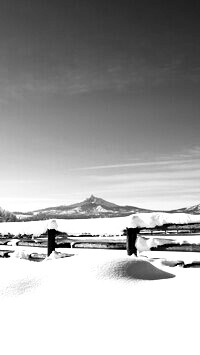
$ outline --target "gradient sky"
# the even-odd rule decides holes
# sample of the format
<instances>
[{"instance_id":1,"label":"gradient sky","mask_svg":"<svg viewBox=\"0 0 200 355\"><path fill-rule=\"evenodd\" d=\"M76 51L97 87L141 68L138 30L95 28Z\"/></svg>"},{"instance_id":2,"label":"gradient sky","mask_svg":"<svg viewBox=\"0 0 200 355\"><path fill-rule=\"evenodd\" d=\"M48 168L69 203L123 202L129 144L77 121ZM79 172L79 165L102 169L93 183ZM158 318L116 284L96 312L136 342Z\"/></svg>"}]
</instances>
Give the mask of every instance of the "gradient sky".
<instances>
[{"instance_id":1,"label":"gradient sky","mask_svg":"<svg viewBox=\"0 0 200 355\"><path fill-rule=\"evenodd\" d=\"M0 206L10 210L27 210L77 202L93 194L119 204L128 204L149 208L171 209L200 203L200 15L200 2L190 0L98 0L1 0L0 5L0 161Z\"/></svg>"}]
</instances>

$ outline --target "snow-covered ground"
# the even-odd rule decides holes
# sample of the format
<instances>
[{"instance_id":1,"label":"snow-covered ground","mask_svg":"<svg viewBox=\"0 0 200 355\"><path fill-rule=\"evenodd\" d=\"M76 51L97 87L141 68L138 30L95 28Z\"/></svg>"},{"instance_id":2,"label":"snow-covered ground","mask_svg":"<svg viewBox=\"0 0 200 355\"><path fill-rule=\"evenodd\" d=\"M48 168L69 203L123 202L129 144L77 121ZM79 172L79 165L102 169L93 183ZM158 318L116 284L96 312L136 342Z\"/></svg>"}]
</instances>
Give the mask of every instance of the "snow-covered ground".
<instances>
[{"instance_id":1,"label":"snow-covered ground","mask_svg":"<svg viewBox=\"0 0 200 355\"><path fill-rule=\"evenodd\" d=\"M134 214L125 217L107 218L79 219L65 220L67 219L47 220L41 221L19 222L8 222L0 223L0 234L4 235L11 234L16 236L20 234L39 236L47 231L47 229L56 229L61 232L67 233L69 235L91 234L92 235L121 235L126 228L153 228L156 226L161 226L164 224L179 224L200 223L200 215L196 215L181 213L169 213L155 212L153 213L142 213Z\"/></svg>"},{"instance_id":2,"label":"snow-covered ground","mask_svg":"<svg viewBox=\"0 0 200 355\"><path fill-rule=\"evenodd\" d=\"M190 269L164 266L161 261L149 262L143 258L128 257L124 251L114 250L81 250L76 255L61 259L51 259L36 263L16 258L0 259L0 320L1 350L2 354L71 354L102 354L182 354L197 353L199 348L199 325L200 311L199 307L200 275L200 269L196 268Z\"/></svg>"},{"instance_id":3,"label":"snow-covered ground","mask_svg":"<svg viewBox=\"0 0 200 355\"><path fill-rule=\"evenodd\" d=\"M33 248L6 246L6 248L16 248L16 252L8 259L0 258L0 331L1 339L0 348L3 355L21 354L64 354L75 355L148 354L163 355L197 353L199 348L199 324L200 313L199 304L200 282L200 268L192 268L188 269L178 266L174 267L166 266L162 259L151 261L144 256L152 257L146 250L137 258L133 256L129 257L124 250L94 250L62 249L62 252L70 253L69 257L56 259L57 254L41 262L26 261L26 254L33 253ZM57 223L58 230L73 234L87 233L98 234L119 234L125 227L152 227L166 223L191 223L200 222L200 216L177 214L152 213L134 215L120 218L72 221L68 220L56 220L52 225ZM37 236L46 231L49 225L49 221L38 221L40 222L0 223L0 234L33 234ZM172 261L178 259L178 253L167 254L167 258ZM199 253L193 253L191 257L195 260L199 259ZM166 254L162 253L159 258L164 258Z\"/></svg>"}]
</instances>

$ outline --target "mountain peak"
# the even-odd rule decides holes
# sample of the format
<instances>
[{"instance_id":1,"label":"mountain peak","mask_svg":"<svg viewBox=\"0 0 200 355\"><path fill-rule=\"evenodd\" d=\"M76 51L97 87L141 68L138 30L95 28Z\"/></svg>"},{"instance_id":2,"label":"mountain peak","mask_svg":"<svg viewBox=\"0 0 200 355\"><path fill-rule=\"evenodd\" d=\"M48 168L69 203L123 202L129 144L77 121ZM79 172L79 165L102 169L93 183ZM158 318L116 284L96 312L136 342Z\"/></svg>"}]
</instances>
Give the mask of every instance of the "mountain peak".
<instances>
[{"instance_id":1,"label":"mountain peak","mask_svg":"<svg viewBox=\"0 0 200 355\"><path fill-rule=\"evenodd\" d=\"M97 197L92 194L89 198L85 199L84 201L79 204L81 205L85 205L89 206L90 205L92 207L100 205L101 206L104 208L107 207L107 208L118 207L116 204L109 202L101 198Z\"/></svg>"},{"instance_id":2,"label":"mountain peak","mask_svg":"<svg viewBox=\"0 0 200 355\"><path fill-rule=\"evenodd\" d=\"M92 193L90 197L85 200L92 203L95 203L98 198L96 197L95 197Z\"/></svg>"}]
</instances>

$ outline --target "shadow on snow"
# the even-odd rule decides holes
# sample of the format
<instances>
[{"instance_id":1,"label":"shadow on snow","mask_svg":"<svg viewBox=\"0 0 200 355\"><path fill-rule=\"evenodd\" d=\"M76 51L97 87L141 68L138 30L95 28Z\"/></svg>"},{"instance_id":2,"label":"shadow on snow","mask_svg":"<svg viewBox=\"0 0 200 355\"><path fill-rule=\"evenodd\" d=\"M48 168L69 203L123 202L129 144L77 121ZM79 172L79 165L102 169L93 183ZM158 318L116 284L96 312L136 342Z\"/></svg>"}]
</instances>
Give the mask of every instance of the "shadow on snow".
<instances>
[{"instance_id":1,"label":"shadow on snow","mask_svg":"<svg viewBox=\"0 0 200 355\"><path fill-rule=\"evenodd\" d=\"M112 265L108 265L106 269L104 269L104 277L123 279L136 280L134 279L141 280L157 280L173 278L175 277L175 275L162 270L156 267L147 261L134 259L136 260L129 260L117 261L113 264Z\"/></svg>"}]
</instances>

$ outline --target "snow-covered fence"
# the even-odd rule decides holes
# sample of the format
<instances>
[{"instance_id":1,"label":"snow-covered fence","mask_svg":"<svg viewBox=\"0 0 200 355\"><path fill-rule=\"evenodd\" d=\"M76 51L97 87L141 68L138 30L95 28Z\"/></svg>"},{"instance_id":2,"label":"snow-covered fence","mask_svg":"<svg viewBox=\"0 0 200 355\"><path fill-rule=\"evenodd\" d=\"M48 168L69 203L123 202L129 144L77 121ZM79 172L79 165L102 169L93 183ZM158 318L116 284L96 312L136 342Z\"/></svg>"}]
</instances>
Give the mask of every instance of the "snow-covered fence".
<instances>
[{"instance_id":1,"label":"snow-covered fence","mask_svg":"<svg viewBox=\"0 0 200 355\"><path fill-rule=\"evenodd\" d=\"M136 223L139 227L127 231L127 251L128 255L136 254L139 252L154 250L158 250L191 251L200 251L200 215L193 215L181 213L168 214L164 213L154 213L152 214L141 214L134 217ZM180 235L178 232L180 229Z\"/></svg>"},{"instance_id":2,"label":"snow-covered fence","mask_svg":"<svg viewBox=\"0 0 200 355\"><path fill-rule=\"evenodd\" d=\"M10 222L0 223L0 235L6 235L10 234L14 236L25 235L31 235L38 238L42 234L48 232L48 247L47 254L51 253L56 247L55 241L56 233L59 232L74 236L84 234L109 236L112 235L122 235L126 229L127 233L127 251L128 255L136 254L137 250L137 236L142 229L152 229L159 226L182 225L200 223L200 215L195 215L180 213L176 213L172 214L168 213L156 213L144 213L129 215L131 216L112 218L101 218L73 220L61 220L63 219L41 221L21 222Z\"/></svg>"}]
</instances>

